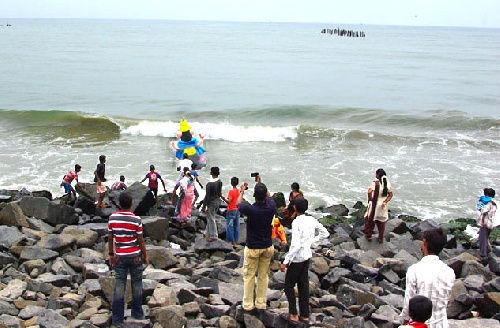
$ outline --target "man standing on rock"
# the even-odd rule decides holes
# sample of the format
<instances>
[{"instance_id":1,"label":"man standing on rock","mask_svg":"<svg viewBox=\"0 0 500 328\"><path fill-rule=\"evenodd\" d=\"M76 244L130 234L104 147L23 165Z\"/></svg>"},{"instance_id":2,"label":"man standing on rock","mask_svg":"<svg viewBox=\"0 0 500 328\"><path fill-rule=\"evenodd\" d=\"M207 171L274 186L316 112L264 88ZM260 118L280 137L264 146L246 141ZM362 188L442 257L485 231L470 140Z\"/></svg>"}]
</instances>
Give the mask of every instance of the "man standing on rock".
<instances>
[{"instance_id":1,"label":"man standing on rock","mask_svg":"<svg viewBox=\"0 0 500 328\"><path fill-rule=\"evenodd\" d=\"M446 311L449 299L455 279L455 272L437 257L446 244L447 238L442 229L438 228L425 231L423 234L422 250L424 257L417 263L409 267L406 276L406 286L404 306L401 315L405 321L409 320L409 300L416 295L422 295L430 298L433 304L433 309L431 318L427 323L429 328L448 328L447 312Z\"/></svg>"},{"instance_id":2,"label":"man standing on rock","mask_svg":"<svg viewBox=\"0 0 500 328\"><path fill-rule=\"evenodd\" d=\"M132 196L126 192L122 192L119 197L119 204L121 209L109 217L108 226L109 261L111 266L115 268L115 283L112 307L112 321L115 326L121 326L124 320L124 301L127 277L130 272L132 292L132 306L131 313L133 318L140 320L144 318L142 306L142 283L143 261L146 265L150 265L142 232L142 220L131 211L132 203Z\"/></svg>"},{"instance_id":3,"label":"man standing on rock","mask_svg":"<svg viewBox=\"0 0 500 328\"><path fill-rule=\"evenodd\" d=\"M322 239L328 238L329 233L325 227L315 218L304 214L308 208L308 202L304 197L295 198L294 205L294 209L297 214L296 218L292 222L292 239L289 251L285 256L284 262L280 265L280 269L283 273L288 266L285 278L285 285L284 289L289 305L289 312L285 317L293 322L299 322L299 312L297 311L296 298L294 288L297 284L299 301L300 321L309 322L309 279L308 275L310 259L312 256L311 246Z\"/></svg>"},{"instance_id":4,"label":"man standing on rock","mask_svg":"<svg viewBox=\"0 0 500 328\"><path fill-rule=\"evenodd\" d=\"M246 246L244 250L244 266L243 271L244 289L243 302L242 306L245 311L252 312L256 309L265 311L266 307L269 269L271 259L274 253L274 248L272 244L272 223L276 208L274 200L269 195L266 185L260 182L260 176L256 176L255 179L257 183L254 188L254 193L255 203L251 205L243 203L243 196L247 187L245 183L240 186L240 194L238 198L238 209L242 215L247 216L247 229ZM256 290L254 291L256 274L257 276L257 283Z\"/></svg>"}]
</instances>

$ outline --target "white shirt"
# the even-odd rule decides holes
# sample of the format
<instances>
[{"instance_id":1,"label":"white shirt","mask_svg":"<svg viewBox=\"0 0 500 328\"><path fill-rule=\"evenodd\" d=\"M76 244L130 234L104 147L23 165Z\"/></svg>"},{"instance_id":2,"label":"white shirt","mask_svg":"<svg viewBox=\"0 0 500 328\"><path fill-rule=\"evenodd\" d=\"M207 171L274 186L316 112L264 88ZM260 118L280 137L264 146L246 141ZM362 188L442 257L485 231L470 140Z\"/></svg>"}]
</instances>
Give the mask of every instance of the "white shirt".
<instances>
[{"instance_id":1,"label":"white shirt","mask_svg":"<svg viewBox=\"0 0 500 328\"><path fill-rule=\"evenodd\" d=\"M326 228L313 217L302 214L302 215L296 217L292 222L292 242L289 251L285 256L284 264L288 264L291 262L304 262L312 257L311 245L316 242L329 236L329 233Z\"/></svg>"},{"instance_id":2,"label":"white shirt","mask_svg":"<svg viewBox=\"0 0 500 328\"><path fill-rule=\"evenodd\" d=\"M410 319L408 310L409 300L416 295L422 295L427 297L433 302L433 309L431 318L427 322L429 328L448 328L447 312L446 311L449 299L455 279L455 272L435 255L426 255L418 262L409 267L406 276L406 286L404 306L401 315L406 320Z\"/></svg>"},{"instance_id":3,"label":"white shirt","mask_svg":"<svg viewBox=\"0 0 500 328\"><path fill-rule=\"evenodd\" d=\"M189 159L183 159L179 161L178 168L180 168L180 171L183 172L184 167L188 167L189 171L191 170L191 166L193 162Z\"/></svg>"}]
</instances>

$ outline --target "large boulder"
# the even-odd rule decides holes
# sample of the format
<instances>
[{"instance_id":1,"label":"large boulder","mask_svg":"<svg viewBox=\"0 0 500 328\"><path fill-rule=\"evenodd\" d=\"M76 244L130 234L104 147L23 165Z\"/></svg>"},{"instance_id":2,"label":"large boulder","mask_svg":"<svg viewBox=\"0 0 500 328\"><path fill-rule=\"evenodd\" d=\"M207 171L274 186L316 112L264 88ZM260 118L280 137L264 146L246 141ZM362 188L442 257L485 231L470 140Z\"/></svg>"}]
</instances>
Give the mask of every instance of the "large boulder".
<instances>
[{"instance_id":1,"label":"large boulder","mask_svg":"<svg viewBox=\"0 0 500 328\"><path fill-rule=\"evenodd\" d=\"M86 229L82 227L76 226L66 226L62 232L62 234L67 234L72 236L76 238L76 244L78 248L90 248L94 245L97 240L99 236L97 232L92 230Z\"/></svg>"},{"instance_id":2,"label":"large boulder","mask_svg":"<svg viewBox=\"0 0 500 328\"><path fill-rule=\"evenodd\" d=\"M0 248L4 247L2 248L8 249L13 245L16 240L20 239L24 236L23 235L19 230L17 227L7 226L0 226Z\"/></svg>"},{"instance_id":3,"label":"large boulder","mask_svg":"<svg viewBox=\"0 0 500 328\"><path fill-rule=\"evenodd\" d=\"M28 222L20 206L16 202L11 202L6 205L0 212L0 225L12 226L17 227L28 227Z\"/></svg>"},{"instance_id":4,"label":"large boulder","mask_svg":"<svg viewBox=\"0 0 500 328\"><path fill-rule=\"evenodd\" d=\"M179 263L178 259L174 256L170 250L164 247L159 246L147 245L146 248L149 259L151 263L155 268L162 269L168 269L174 267Z\"/></svg>"},{"instance_id":5,"label":"large boulder","mask_svg":"<svg viewBox=\"0 0 500 328\"><path fill-rule=\"evenodd\" d=\"M52 260L59 256L59 253L55 251L48 249L42 248L38 246L26 246L22 251L20 255L20 260L23 261L40 259L46 261Z\"/></svg>"},{"instance_id":6,"label":"large boulder","mask_svg":"<svg viewBox=\"0 0 500 328\"><path fill-rule=\"evenodd\" d=\"M164 217L155 216L155 217L142 217L143 231L144 237L148 237L153 240L158 241L168 240L169 232L169 219Z\"/></svg>"},{"instance_id":7,"label":"large boulder","mask_svg":"<svg viewBox=\"0 0 500 328\"><path fill-rule=\"evenodd\" d=\"M31 197L24 197L20 200L19 204L23 211L25 215L31 217L43 220L45 221L49 215L49 211L48 209L50 204L50 200L44 197L35 197L29 196Z\"/></svg>"},{"instance_id":8,"label":"large boulder","mask_svg":"<svg viewBox=\"0 0 500 328\"><path fill-rule=\"evenodd\" d=\"M76 238L69 234L50 234L40 239L36 245L37 246L43 248L57 251L61 251L67 248L71 248L76 242Z\"/></svg>"}]
</instances>

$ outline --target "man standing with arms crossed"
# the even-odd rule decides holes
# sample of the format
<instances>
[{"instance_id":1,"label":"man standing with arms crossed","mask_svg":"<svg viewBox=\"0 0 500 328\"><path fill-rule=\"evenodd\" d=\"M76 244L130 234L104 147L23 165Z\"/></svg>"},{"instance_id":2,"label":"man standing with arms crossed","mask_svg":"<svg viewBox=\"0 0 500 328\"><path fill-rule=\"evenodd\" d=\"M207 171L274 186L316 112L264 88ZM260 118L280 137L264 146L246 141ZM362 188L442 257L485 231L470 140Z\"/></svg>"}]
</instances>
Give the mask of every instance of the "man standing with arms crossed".
<instances>
[{"instance_id":1,"label":"man standing with arms crossed","mask_svg":"<svg viewBox=\"0 0 500 328\"><path fill-rule=\"evenodd\" d=\"M446 244L447 238L442 229L434 229L426 230L423 234L422 250L424 257L418 262L409 267L406 276L406 285L404 305L401 315L405 321L409 321L409 300L416 295L422 295L427 297L431 300L433 305L432 316L427 322L429 328L448 328L447 311L448 302L455 279L455 272L437 257Z\"/></svg>"},{"instance_id":2,"label":"man standing with arms crossed","mask_svg":"<svg viewBox=\"0 0 500 328\"><path fill-rule=\"evenodd\" d=\"M111 266L115 268L115 283L112 306L112 321L115 326L122 326L124 319L124 301L127 277L129 272L131 277L132 297L132 304L131 313L133 318L140 320L144 318L142 306L142 286L143 260L146 265L150 265L142 232L142 219L131 212L132 202L132 196L126 192L122 192L119 197L119 204L121 209L113 214L109 217L108 226L109 261Z\"/></svg>"},{"instance_id":3,"label":"man standing with arms crossed","mask_svg":"<svg viewBox=\"0 0 500 328\"><path fill-rule=\"evenodd\" d=\"M255 309L260 310L265 310L266 308L269 268L271 259L274 253L274 248L272 244L272 223L276 208L275 202L269 195L266 185L260 182L260 176L258 175L254 178L257 183L254 188L254 193L255 203L251 205L243 203L243 196L247 186L246 182L240 186L240 194L237 200L239 212L247 217L247 231L246 246L244 250L244 266L243 277L244 283L243 308L246 312L255 313ZM256 290L254 291L256 274L257 276L257 283Z\"/></svg>"}]
</instances>

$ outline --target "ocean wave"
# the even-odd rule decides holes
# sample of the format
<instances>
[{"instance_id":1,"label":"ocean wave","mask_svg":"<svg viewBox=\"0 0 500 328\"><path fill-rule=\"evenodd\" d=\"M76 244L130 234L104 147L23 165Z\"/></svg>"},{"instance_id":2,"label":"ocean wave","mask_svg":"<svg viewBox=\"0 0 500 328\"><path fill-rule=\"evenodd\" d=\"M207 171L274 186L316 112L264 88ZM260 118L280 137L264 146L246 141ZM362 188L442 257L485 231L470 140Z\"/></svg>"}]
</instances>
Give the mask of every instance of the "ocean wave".
<instances>
[{"instance_id":1,"label":"ocean wave","mask_svg":"<svg viewBox=\"0 0 500 328\"><path fill-rule=\"evenodd\" d=\"M194 122L190 121L189 123L192 127L191 131L196 134L201 134L205 138L211 140L220 140L236 142L278 142L295 139L297 136L297 127L293 126L283 127L261 126L252 126L232 125L227 122L217 123L208 123ZM141 121L124 128L120 133L138 136L150 136L170 137L175 138L179 128L179 123L170 121L166 122L156 121Z\"/></svg>"},{"instance_id":2,"label":"ocean wave","mask_svg":"<svg viewBox=\"0 0 500 328\"><path fill-rule=\"evenodd\" d=\"M440 143L444 146L456 144L466 146L492 148L500 148L500 142L497 136L500 129L500 121L493 118L472 117L465 113L454 111L430 111L418 114L401 113L397 114L388 111L345 108L332 108L308 106L278 106L262 109L233 111L230 118L227 112L212 111L186 115L193 133L202 135L208 140L215 140L237 142L281 142L322 138L326 140L348 141L352 142L370 140L416 144ZM175 138L179 127L179 120L143 120L121 116L105 116L75 111L26 111L0 110L0 119L3 128L39 136L47 140L62 144L67 143L84 145L89 142L100 143L118 139L122 135L145 137L156 137Z\"/></svg>"}]
</instances>

